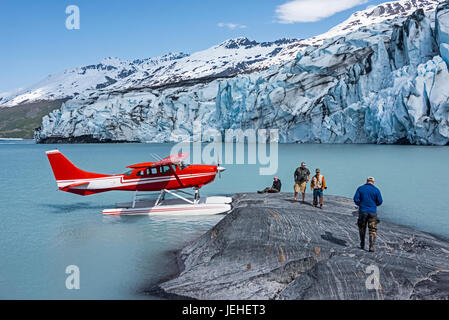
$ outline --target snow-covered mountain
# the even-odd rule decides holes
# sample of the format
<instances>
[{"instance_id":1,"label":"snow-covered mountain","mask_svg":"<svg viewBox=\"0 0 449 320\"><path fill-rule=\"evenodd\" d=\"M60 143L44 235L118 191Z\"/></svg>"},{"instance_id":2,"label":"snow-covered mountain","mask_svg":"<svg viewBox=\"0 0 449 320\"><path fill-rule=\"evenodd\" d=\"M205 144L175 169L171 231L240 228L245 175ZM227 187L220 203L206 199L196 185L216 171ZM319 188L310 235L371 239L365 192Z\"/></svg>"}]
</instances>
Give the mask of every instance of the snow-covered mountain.
<instances>
[{"instance_id":1,"label":"snow-covered mountain","mask_svg":"<svg viewBox=\"0 0 449 320\"><path fill-rule=\"evenodd\" d=\"M64 103L62 107L44 118L41 129L36 131L36 141L41 142L74 141L142 141L156 142L175 141L180 134L192 133L194 124L200 122L204 130L213 129L222 132L227 129L279 129L280 142L344 143L399 143L449 145L449 71L449 1L445 1L434 11L417 10L407 16L399 16L325 40L318 46L309 46L286 63L261 71L179 85L112 91L107 92L99 90L89 97L78 96Z\"/></svg>"},{"instance_id":2,"label":"snow-covered mountain","mask_svg":"<svg viewBox=\"0 0 449 320\"><path fill-rule=\"evenodd\" d=\"M130 61L122 60L115 58L107 58L97 64L74 68L57 74L51 75L31 87L0 95L0 107L11 107L26 103L30 103L38 101L49 101L77 97L88 97L109 92L161 86L199 79L226 77L267 69L272 66L278 65L294 59L298 53L310 45L318 46L322 44L324 40L356 30L356 29L403 15L408 15L417 9L422 8L426 11L435 10L438 0L401 0L401 1L385 3L363 11L356 12L344 22L324 34L308 39L282 39L272 42L265 42L261 43L244 38L231 39L205 50L190 54L180 53L172 53L160 57Z\"/></svg>"},{"instance_id":3,"label":"snow-covered mountain","mask_svg":"<svg viewBox=\"0 0 449 320\"><path fill-rule=\"evenodd\" d=\"M307 39L305 43L314 45L321 44L324 39L333 38L333 37L342 35L373 24L396 18L397 17L410 15L418 9L422 9L426 12L435 10L440 0L402 0L396 1L386 2L376 6L360 11L358 11L353 14L346 20L342 23L334 27L327 32L321 35Z\"/></svg>"},{"instance_id":4,"label":"snow-covered mountain","mask_svg":"<svg viewBox=\"0 0 449 320\"><path fill-rule=\"evenodd\" d=\"M148 87L156 87L196 79L224 77L233 76L242 73L265 69L274 64L279 64L282 60L275 58L285 47L301 47L297 39L282 39L272 42L261 42L251 41L246 38L237 38L229 40L205 50L190 54L180 53L171 53L160 57L130 61L113 58L107 58L96 64L70 69L58 74L50 75L45 79L29 88L18 91L0 98L0 107L9 107L41 100L52 100L80 96L86 97L99 93Z\"/></svg>"}]
</instances>

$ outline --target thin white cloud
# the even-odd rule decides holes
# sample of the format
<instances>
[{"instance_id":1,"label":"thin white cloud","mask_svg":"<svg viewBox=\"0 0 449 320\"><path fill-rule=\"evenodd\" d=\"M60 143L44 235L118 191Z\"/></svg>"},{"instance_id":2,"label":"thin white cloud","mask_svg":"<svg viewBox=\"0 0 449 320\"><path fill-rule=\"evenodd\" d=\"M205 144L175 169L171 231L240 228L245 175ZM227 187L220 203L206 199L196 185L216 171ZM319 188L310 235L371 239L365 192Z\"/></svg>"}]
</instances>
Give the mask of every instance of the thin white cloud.
<instances>
[{"instance_id":1,"label":"thin white cloud","mask_svg":"<svg viewBox=\"0 0 449 320\"><path fill-rule=\"evenodd\" d=\"M232 23L227 23L221 22L217 24L217 26L222 28L224 27L232 30L237 29L243 29L248 27L245 25L238 24Z\"/></svg>"},{"instance_id":2,"label":"thin white cloud","mask_svg":"<svg viewBox=\"0 0 449 320\"><path fill-rule=\"evenodd\" d=\"M330 16L358 5L364 4L368 2L368 0L297 0L292 0L282 5L281 5L276 8L276 16L279 23L283 23L285 24L299 22L315 22Z\"/></svg>"}]
</instances>

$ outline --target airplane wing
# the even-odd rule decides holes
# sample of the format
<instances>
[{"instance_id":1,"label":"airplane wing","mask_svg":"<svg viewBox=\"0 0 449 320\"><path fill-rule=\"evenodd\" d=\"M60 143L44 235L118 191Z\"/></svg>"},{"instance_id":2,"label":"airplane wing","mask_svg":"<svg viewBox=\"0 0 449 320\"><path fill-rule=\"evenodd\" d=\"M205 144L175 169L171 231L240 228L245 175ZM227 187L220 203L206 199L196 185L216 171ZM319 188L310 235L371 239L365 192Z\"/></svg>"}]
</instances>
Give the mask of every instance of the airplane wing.
<instances>
[{"instance_id":1,"label":"airplane wing","mask_svg":"<svg viewBox=\"0 0 449 320\"><path fill-rule=\"evenodd\" d=\"M189 155L188 153L181 153L177 154L171 155L170 156L163 159L159 161L153 162L149 162L136 164L128 166L126 167L129 168L134 168L132 169L143 168L154 167L164 165L178 164L179 163L183 160L187 158Z\"/></svg>"},{"instance_id":2,"label":"airplane wing","mask_svg":"<svg viewBox=\"0 0 449 320\"><path fill-rule=\"evenodd\" d=\"M177 154L171 155L170 156L163 159L158 162L164 162L161 164L176 164L181 162L189 156L189 154L187 153L181 153Z\"/></svg>"}]
</instances>

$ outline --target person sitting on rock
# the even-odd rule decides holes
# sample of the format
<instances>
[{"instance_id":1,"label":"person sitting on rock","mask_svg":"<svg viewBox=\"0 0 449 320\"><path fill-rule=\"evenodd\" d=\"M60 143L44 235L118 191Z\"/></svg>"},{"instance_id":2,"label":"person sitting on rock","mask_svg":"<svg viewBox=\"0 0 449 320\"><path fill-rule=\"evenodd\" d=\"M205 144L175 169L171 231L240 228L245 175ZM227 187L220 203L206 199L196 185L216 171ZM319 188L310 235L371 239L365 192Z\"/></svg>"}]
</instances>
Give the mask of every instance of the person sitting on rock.
<instances>
[{"instance_id":1,"label":"person sitting on rock","mask_svg":"<svg viewBox=\"0 0 449 320\"><path fill-rule=\"evenodd\" d=\"M268 187L266 188L262 191L258 191L258 193L279 193L281 190L281 182L279 178L278 177L274 177L273 180L274 180L272 186L273 187Z\"/></svg>"},{"instance_id":2,"label":"person sitting on rock","mask_svg":"<svg viewBox=\"0 0 449 320\"><path fill-rule=\"evenodd\" d=\"M359 187L356 192L353 199L355 203L359 208L359 215L357 223L359 229L361 250L365 248L365 241L366 227L368 224L369 234L369 251L374 253L374 245L377 234L377 225L380 221L377 217L377 206L381 205L383 201L380 191L377 187L374 186L375 177L367 177L366 184Z\"/></svg>"},{"instance_id":3,"label":"person sitting on rock","mask_svg":"<svg viewBox=\"0 0 449 320\"><path fill-rule=\"evenodd\" d=\"M311 183L311 189L313 192L313 207L317 207L318 203L318 199L319 197L320 209L322 209L323 205L323 189L327 189L324 176L320 174L320 170L318 167L316 170L316 175L312 178Z\"/></svg>"}]
</instances>

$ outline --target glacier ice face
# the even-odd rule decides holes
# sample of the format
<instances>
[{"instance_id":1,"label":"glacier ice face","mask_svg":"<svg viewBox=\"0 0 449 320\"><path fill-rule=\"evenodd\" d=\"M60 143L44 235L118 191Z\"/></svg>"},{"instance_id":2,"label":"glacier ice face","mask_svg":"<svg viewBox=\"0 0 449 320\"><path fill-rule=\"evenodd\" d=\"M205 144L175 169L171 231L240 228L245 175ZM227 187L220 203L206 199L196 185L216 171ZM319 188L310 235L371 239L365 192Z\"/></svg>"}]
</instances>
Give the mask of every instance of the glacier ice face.
<instances>
[{"instance_id":1,"label":"glacier ice face","mask_svg":"<svg viewBox=\"0 0 449 320\"><path fill-rule=\"evenodd\" d=\"M36 132L36 139L41 142L50 141L54 137L90 136L98 140L117 140L155 142L176 141L177 137L186 133L192 134L194 123L200 122L203 129L215 129L221 132L227 129L279 129L279 142L330 143L401 143L446 145L449 141L449 92L447 88L449 81L446 50L448 44L449 2L445 2L434 12L426 14L420 9L411 15L361 28L348 34L325 40L320 47L309 47L297 55L295 59L265 71L239 75L235 77L193 83L188 85L101 93L88 97L76 97L66 102L62 107L44 118L41 129Z\"/></svg>"},{"instance_id":2,"label":"glacier ice face","mask_svg":"<svg viewBox=\"0 0 449 320\"><path fill-rule=\"evenodd\" d=\"M449 63L449 17L448 19L449 11L449 3L446 2L439 5L436 11L436 27L437 39L440 49L440 54L448 65Z\"/></svg>"}]
</instances>

